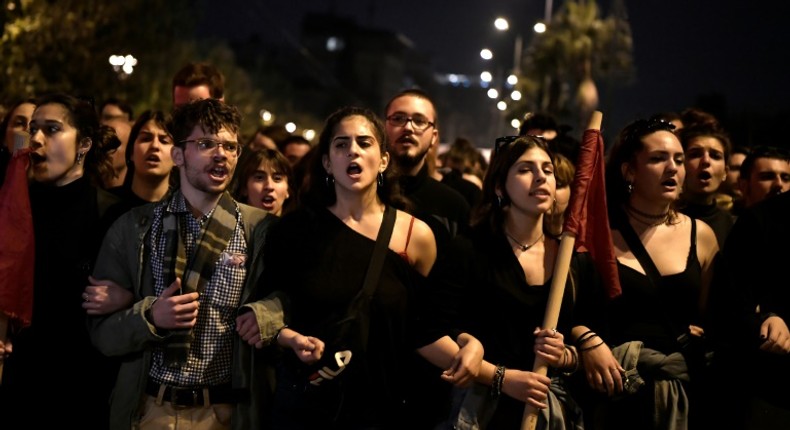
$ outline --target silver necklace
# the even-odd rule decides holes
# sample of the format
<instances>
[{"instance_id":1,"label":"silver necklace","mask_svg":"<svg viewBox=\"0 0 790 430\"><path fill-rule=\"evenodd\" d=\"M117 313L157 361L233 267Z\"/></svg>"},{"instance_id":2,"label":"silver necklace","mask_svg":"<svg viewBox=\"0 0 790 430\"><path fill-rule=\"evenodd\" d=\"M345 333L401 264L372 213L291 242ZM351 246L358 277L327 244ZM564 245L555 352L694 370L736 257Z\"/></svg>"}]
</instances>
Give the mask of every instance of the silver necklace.
<instances>
[{"instance_id":1,"label":"silver necklace","mask_svg":"<svg viewBox=\"0 0 790 430\"><path fill-rule=\"evenodd\" d=\"M521 243L512 236L505 230L504 232L509 239L523 252L526 251L532 247L544 238L544 234L541 234L535 241L530 244L526 244L526 245Z\"/></svg>"}]
</instances>

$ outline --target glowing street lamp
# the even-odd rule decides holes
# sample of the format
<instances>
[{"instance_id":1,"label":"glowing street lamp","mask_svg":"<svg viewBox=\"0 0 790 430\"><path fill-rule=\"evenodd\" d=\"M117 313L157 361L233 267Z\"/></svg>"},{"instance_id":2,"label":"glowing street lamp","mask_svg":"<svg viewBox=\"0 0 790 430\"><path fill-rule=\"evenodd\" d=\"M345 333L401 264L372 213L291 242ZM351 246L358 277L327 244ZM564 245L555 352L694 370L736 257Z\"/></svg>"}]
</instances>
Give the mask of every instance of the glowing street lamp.
<instances>
[{"instance_id":1,"label":"glowing street lamp","mask_svg":"<svg viewBox=\"0 0 790 430\"><path fill-rule=\"evenodd\" d=\"M273 121L274 117L273 113L265 109L261 109L259 112L259 117L260 115L261 119L265 125L271 124L272 120Z\"/></svg>"},{"instance_id":2,"label":"glowing street lamp","mask_svg":"<svg viewBox=\"0 0 790 430\"><path fill-rule=\"evenodd\" d=\"M134 56L130 55L111 55L109 58L109 63L112 67L115 72L118 73L120 79L124 79L133 73L134 69L138 62Z\"/></svg>"}]
</instances>

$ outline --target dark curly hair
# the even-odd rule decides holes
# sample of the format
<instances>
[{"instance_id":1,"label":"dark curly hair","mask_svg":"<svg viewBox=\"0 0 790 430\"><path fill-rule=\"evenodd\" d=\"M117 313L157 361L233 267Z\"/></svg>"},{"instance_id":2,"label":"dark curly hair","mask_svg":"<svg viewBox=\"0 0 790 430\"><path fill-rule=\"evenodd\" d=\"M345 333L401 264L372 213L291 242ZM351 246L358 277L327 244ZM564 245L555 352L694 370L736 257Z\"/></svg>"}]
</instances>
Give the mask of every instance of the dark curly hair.
<instances>
[{"instance_id":1,"label":"dark curly hair","mask_svg":"<svg viewBox=\"0 0 790 430\"><path fill-rule=\"evenodd\" d=\"M200 126L206 133L214 134L218 133L220 129L224 128L233 133L238 134L241 122L241 114L236 107L215 99L201 99L178 107L174 109L171 120L168 124L167 128L174 140L174 144L180 146L185 139L191 134L196 126Z\"/></svg>"},{"instance_id":2,"label":"dark curly hair","mask_svg":"<svg viewBox=\"0 0 790 430\"><path fill-rule=\"evenodd\" d=\"M40 96L35 102L37 109L49 104L59 104L67 110L66 121L77 130L77 143L86 138L90 138L92 144L84 159L84 171L93 185L101 187L102 183L102 178L113 174L112 159L112 152L120 146L120 141L112 127L100 125L98 115L92 103L87 99L79 98L63 93L53 93Z\"/></svg>"}]
</instances>

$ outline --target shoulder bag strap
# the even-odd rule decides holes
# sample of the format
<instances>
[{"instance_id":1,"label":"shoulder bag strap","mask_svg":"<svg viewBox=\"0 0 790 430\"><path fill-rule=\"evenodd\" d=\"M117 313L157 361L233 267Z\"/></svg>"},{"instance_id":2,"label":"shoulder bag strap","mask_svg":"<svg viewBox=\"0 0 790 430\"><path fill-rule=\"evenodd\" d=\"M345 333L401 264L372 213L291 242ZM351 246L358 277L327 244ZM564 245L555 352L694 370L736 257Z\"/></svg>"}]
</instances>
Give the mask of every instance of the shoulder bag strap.
<instances>
[{"instance_id":1,"label":"shoulder bag strap","mask_svg":"<svg viewBox=\"0 0 790 430\"><path fill-rule=\"evenodd\" d=\"M652 259L647 252L643 244L639 238L625 215L619 217L619 221L617 227L628 246L642 267L651 283L656 287L660 285L661 276Z\"/></svg>"},{"instance_id":2,"label":"shoulder bag strap","mask_svg":"<svg viewBox=\"0 0 790 430\"><path fill-rule=\"evenodd\" d=\"M366 349L369 333L370 317L369 319L370 302L373 295L379 282L380 276L391 236L394 227L397 211L389 206L387 206L384 213L382 223L379 230L373 252L360 293L355 297L349 305L347 318L357 318L362 350Z\"/></svg>"},{"instance_id":3,"label":"shoulder bag strap","mask_svg":"<svg viewBox=\"0 0 790 430\"><path fill-rule=\"evenodd\" d=\"M363 294L371 298L378 283L379 278L393 230L397 211L389 206L387 206L383 216L383 220L378 233L374 250L366 274L362 290Z\"/></svg>"},{"instance_id":4,"label":"shoulder bag strap","mask_svg":"<svg viewBox=\"0 0 790 430\"><path fill-rule=\"evenodd\" d=\"M637 259L643 268L648 279L656 289L660 287L661 277L660 273L625 215L619 218L618 228L622 236ZM677 340L680 342L686 331L681 328L675 327L675 325L666 313L662 313L666 324L671 333L680 333ZM671 304L665 303L664 309L672 309ZM663 301L662 296L656 292L656 299Z\"/></svg>"}]
</instances>

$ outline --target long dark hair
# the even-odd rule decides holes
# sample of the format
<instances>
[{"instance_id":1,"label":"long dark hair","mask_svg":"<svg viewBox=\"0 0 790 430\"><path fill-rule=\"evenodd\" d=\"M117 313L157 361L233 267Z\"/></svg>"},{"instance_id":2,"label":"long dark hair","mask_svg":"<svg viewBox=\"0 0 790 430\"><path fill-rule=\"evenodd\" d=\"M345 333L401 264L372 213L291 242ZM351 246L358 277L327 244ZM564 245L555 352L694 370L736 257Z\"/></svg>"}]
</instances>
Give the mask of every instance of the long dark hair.
<instances>
[{"instance_id":1,"label":"long dark hair","mask_svg":"<svg viewBox=\"0 0 790 430\"><path fill-rule=\"evenodd\" d=\"M102 187L102 178L113 173L111 150L115 150L120 146L120 142L113 128L105 125L100 125L98 115L93 105L90 101L62 93L54 93L41 96L35 102L37 109L48 104L58 104L64 107L67 112L66 121L77 130L76 138L78 148L80 140L90 137L92 144L85 156L84 161L84 172L94 186Z\"/></svg>"},{"instance_id":2,"label":"long dark hair","mask_svg":"<svg viewBox=\"0 0 790 430\"><path fill-rule=\"evenodd\" d=\"M126 164L128 168L123 187L130 188L133 180L135 169L133 159L135 143L138 136L141 130L149 121L153 121L156 125L169 134L167 127L168 117L163 111L157 110L146 110L138 117L131 129L125 155ZM178 176L177 171L177 167L173 166L169 177L169 181L171 188L177 186Z\"/></svg>"},{"instance_id":3,"label":"long dark hair","mask_svg":"<svg viewBox=\"0 0 790 430\"><path fill-rule=\"evenodd\" d=\"M497 139L497 143L483 182L483 193L481 201L473 216L472 225L487 225L491 233L496 233L502 230L505 216L504 208L510 204L511 200L507 194L506 185L509 170L525 152L533 148L537 148L546 152L552 161L556 159L545 140L536 136L526 135L524 136L513 136ZM497 187L502 193L501 203L497 196Z\"/></svg>"},{"instance_id":4,"label":"long dark hair","mask_svg":"<svg viewBox=\"0 0 790 430\"><path fill-rule=\"evenodd\" d=\"M325 207L333 205L337 198L333 184L328 184L327 173L321 160L324 155L328 156L332 138L336 128L344 119L354 116L363 117L369 123L380 148L382 155L388 151L388 138L383 124L376 114L369 109L357 107L344 107L329 116L320 135L316 150L310 155L309 166L309 176L303 199L304 204L317 207ZM384 184L377 187L377 194L383 203L401 209L408 208L408 203L401 195L397 180L397 175L394 163L390 163L384 173Z\"/></svg>"}]
</instances>

